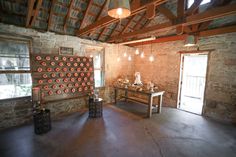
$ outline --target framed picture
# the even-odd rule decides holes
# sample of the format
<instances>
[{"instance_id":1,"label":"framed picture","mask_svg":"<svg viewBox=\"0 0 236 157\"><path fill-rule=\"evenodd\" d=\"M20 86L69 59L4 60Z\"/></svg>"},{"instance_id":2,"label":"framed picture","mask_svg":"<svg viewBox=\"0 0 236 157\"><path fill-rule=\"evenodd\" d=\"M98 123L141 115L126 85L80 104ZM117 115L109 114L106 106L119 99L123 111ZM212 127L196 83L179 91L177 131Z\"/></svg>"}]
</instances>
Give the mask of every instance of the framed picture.
<instances>
[{"instance_id":1,"label":"framed picture","mask_svg":"<svg viewBox=\"0 0 236 157\"><path fill-rule=\"evenodd\" d=\"M67 47L60 47L59 50L59 55L73 55L73 48Z\"/></svg>"}]
</instances>

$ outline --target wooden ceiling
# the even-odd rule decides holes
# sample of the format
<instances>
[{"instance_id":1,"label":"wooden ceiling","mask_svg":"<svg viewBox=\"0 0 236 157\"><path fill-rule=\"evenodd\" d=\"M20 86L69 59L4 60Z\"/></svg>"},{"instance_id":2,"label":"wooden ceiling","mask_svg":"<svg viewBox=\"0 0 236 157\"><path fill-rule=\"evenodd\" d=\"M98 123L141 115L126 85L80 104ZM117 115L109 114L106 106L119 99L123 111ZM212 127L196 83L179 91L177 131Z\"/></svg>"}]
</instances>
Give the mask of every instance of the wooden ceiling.
<instances>
[{"instance_id":1,"label":"wooden ceiling","mask_svg":"<svg viewBox=\"0 0 236 157\"><path fill-rule=\"evenodd\" d=\"M236 7L235 0L212 0L210 3L200 7L201 0L195 0L191 7L187 9L186 0L134 0L130 1L131 5L131 16L125 19L120 20L112 18L107 15L107 8L109 0L0 0L0 21L4 23L11 24L36 29L40 31L49 31L61 34L72 35L78 36L82 38L90 39L105 42L116 43L138 39L153 35L161 37L191 34L199 35L204 31L208 30L212 31L218 29L218 33L218 34L226 32L235 32L236 16Z\"/></svg>"}]
</instances>

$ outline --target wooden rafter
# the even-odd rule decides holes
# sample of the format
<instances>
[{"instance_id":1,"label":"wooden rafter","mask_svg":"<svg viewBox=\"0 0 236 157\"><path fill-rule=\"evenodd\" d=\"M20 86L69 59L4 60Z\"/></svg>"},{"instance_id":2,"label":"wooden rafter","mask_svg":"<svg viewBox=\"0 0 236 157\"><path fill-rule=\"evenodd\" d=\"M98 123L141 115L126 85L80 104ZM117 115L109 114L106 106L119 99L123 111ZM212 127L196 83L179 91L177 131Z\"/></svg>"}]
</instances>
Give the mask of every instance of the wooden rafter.
<instances>
[{"instance_id":1,"label":"wooden rafter","mask_svg":"<svg viewBox=\"0 0 236 157\"><path fill-rule=\"evenodd\" d=\"M184 18L185 10L185 2L187 1L183 0L178 0L177 5L177 18L179 19L183 19ZM183 32L183 26L178 26L176 29L176 33L178 34L182 34Z\"/></svg>"},{"instance_id":2,"label":"wooden rafter","mask_svg":"<svg viewBox=\"0 0 236 157\"><path fill-rule=\"evenodd\" d=\"M132 21L135 17L135 15L131 17L130 17L127 23L124 27L122 31L121 30L120 35L124 33L127 29L131 23Z\"/></svg>"},{"instance_id":3,"label":"wooden rafter","mask_svg":"<svg viewBox=\"0 0 236 157\"><path fill-rule=\"evenodd\" d=\"M52 24L52 23L53 9L55 4L57 0L53 0L51 3L50 11L49 15L48 24L47 31L49 31Z\"/></svg>"},{"instance_id":4,"label":"wooden rafter","mask_svg":"<svg viewBox=\"0 0 236 157\"><path fill-rule=\"evenodd\" d=\"M29 27L32 16L33 9L35 1L36 0L28 0L27 16L26 21L26 27Z\"/></svg>"},{"instance_id":5,"label":"wooden rafter","mask_svg":"<svg viewBox=\"0 0 236 157\"><path fill-rule=\"evenodd\" d=\"M145 33L169 28L169 29L174 28L175 28L182 25L184 26L188 26L194 24L196 24L212 20L223 17L229 15L236 14L236 4L232 4L226 6L213 8L201 13L187 17L186 18L183 22L177 23L172 24L171 22L161 23L163 24L158 24L153 26L147 27L143 29L132 32L127 33L119 36L115 36L110 40L125 38L135 36L142 34L146 34Z\"/></svg>"},{"instance_id":6,"label":"wooden rafter","mask_svg":"<svg viewBox=\"0 0 236 157\"><path fill-rule=\"evenodd\" d=\"M102 36L106 29L106 27L102 28L102 30L97 39L98 40L99 40L101 36Z\"/></svg>"},{"instance_id":7,"label":"wooden rafter","mask_svg":"<svg viewBox=\"0 0 236 157\"><path fill-rule=\"evenodd\" d=\"M86 17L90 8L92 4L93 0L89 0L89 2L88 2L86 10L84 12L83 19L82 17L81 23L79 27L79 29L82 27L85 21L85 17Z\"/></svg>"},{"instance_id":8,"label":"wooden rafter","mask_svg":"<svg viewBox=\"0 0 236 157\"><path fill-rule=\"evenodd\" d=\"M65 33L67 26L67 22L70 17L71 11L73 7L74 1L75 0L71 0L70 3L68 11L64 21L64 28L63 26L64 30Z\"/></svg>"},{"instance_id":9,"label":"wooden rafter","mask_svg":"<svg viewBox=\"0 0 236 157\"><path fill-rule=\"evenodd\" d=\"M105 1L102 6L99 12L94 21L96 21L100 19L102 13L105 8L106 4L107 4L108 0L105 0Z\"/></svg>"},{"instance_id":10,"label":"wooden rafter","mask_svg":"<svg viewBox=\"0 0 236 157\"><path fill-rule=\"evenodd\" d=\"M108 40L111 36L112 37L113 34L118 27L119 26L119 22L118 21L115 25L115 26L107 38Z\"/></svg>"},{"instance_id":11,"label":"wooden rafter","mask_svg":"<svg viewBox=\"0 0 236 157\"><path fill-rule=\"evenodd\" d=\"M145 14L145 12L140 18L136 24L134 26L132 30L136 30L144 18Z\"/></svg>"},{"instance_id":12,"label":"wooden rafter","mask_svg":"<svg viewBox=\"0 0 236 157\"><path fill-rule=\"evenodd\" d=\"M31 23L30 21L29 27L33 27L32 26L36 20L38 16L40 8L41 8L42 4L42 0L38 0L37 3L36 8L33 13L33 17Z\"/></svg>"},{"instance_id":13,"label":"wooden rafter","mask_svg":"<svg viewBox=\"0 0 236 157\"><path fill-rule=\"evenodd\" d=\"M163 5L159 6L161 5L157 6L158 11L161 13L171 21L177 18L176 17L169 9L168 9Z\"/></svg>"},{"instance_id":14,"label":"wooden rafter","mask_svg":"<svg viewBox=\"0 0 236 157\"><path fill-rule=\"evenodd\" d=\"M80 36L86 34L87 34L93 30L96 29L101 28L107 26L111 24L120 21L117 19L115 19L109 16L108 16L101 18L99 21L95 22L92 24L80 30L78 30L76 31L76 35ZM131 16L137 14L141 12L146 11L146 7L151 4L155 3L155 5L159 5L167 1L168 0L151 0L151 1L144 5L136 7L138 3L132 3L131 8Z\"/></svg>"}]
</instances>

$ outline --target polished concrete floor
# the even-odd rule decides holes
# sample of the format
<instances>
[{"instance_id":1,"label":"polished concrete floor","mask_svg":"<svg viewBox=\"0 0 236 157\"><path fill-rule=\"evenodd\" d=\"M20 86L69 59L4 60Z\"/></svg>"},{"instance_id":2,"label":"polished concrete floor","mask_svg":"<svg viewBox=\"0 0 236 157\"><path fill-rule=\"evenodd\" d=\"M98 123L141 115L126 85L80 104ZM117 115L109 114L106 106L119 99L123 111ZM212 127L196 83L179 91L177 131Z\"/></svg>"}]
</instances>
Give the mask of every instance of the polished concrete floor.
<instances>
[{"instance_id":1,"label":"polished concrete floor","mask_svg":"<svg viewBox=\"0 0 236 157\"><path fill-rule=\"evenodd\" d=\"M161 114L154 114L151 119L145 118L145 114L146 106L133 103L124 103L120 102L117 106L105 105L103 118L91 119L88 118L88 113L77 113L52 123L53 129L45 135L35 135L33 131L33 126L29 125L5 130L0 132L0 157L236 157L236 127L228 124L222 124L203 117L175 109L165 108L164 107Z\"/></svg>"}]
</instances>

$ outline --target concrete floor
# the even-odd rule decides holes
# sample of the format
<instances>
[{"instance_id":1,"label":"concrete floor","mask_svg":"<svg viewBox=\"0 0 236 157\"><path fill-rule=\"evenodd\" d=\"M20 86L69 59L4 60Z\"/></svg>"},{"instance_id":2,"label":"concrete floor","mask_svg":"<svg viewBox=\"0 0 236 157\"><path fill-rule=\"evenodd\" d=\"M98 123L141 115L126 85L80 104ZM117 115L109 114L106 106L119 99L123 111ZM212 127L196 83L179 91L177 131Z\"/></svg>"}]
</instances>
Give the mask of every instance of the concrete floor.
<instances>
[{"instance_id":1,"label":"concrete floor","mask_svg":"<svg viewBox=\"0 0 236 157\"><path fill-rule=\"evenodd\" d=\"M147 107L139 104L131 103L124 103L120 102L117 106L105 105L103 118L89 119L87 112L83 114L77 113L52 123L53 127L49 133L42 135L35 135L33 131L33 126L29 125L10 129L0 132L0 156L3 157L135 157L211 157L236 157L236 127L231 125L218 123L200 116L175 109L163 108L162 114L156 114L150 119L145 118L145 111Z\"/></svg>"}]
</instances>

